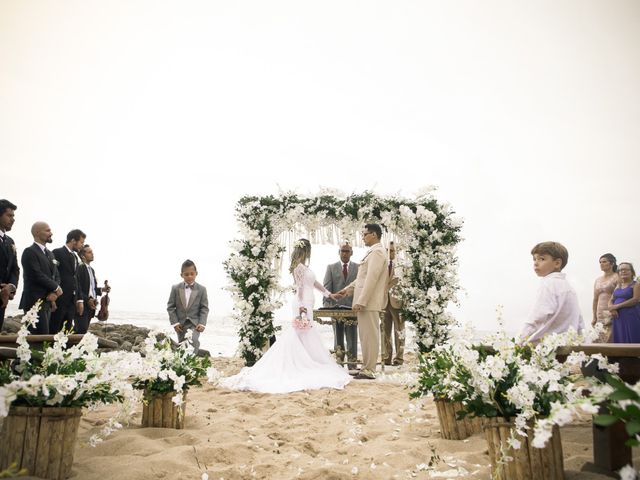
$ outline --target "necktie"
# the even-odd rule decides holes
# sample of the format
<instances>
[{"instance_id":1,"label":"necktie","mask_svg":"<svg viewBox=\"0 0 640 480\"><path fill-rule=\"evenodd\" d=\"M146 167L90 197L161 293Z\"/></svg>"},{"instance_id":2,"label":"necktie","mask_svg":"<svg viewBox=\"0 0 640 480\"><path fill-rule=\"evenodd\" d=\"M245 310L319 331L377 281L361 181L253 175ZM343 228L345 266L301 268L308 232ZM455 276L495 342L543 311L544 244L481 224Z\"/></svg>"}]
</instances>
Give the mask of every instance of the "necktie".
<instances>
[{"instance_id":1,"label":"necktie","mask_svg":"<svg viewBox=\"0 0 640 480\"><path fill-rule=\"evenodd\" d=\"M393 266L393 262L391 261L390 260L388 269L389 275L391 275Z\"/></svg>"},{"instance_id":2,"label":"necktie","mask_svg":"<svg viewBox=\"0 0 640 480\"><path fill-rule=\"evenodd\" d=\"M185 288L188 289L192 289L193 287L193 285L185 284Z\"/></svg>"},{"instance_id":3,"label":"necktie","mask_svg":"<svg viewBox=\"0 0 640 480\"><path fill-rule=\"evenodd\" d=\"M347 265L345 262L343 265L342 272L344 280L346 281L348 274Z\"/></svg>"},{"instance_id":4,"label":"necktie","mask_svg":"<svg viewBox=\"0 0 640 480\"><path fill-rule=\"evenodd\" d=\"M95 275L93 269L88 265L86 265L89 277L89 296L92 298L96 298L95 286Z\"/></svg>"}]
</instances>

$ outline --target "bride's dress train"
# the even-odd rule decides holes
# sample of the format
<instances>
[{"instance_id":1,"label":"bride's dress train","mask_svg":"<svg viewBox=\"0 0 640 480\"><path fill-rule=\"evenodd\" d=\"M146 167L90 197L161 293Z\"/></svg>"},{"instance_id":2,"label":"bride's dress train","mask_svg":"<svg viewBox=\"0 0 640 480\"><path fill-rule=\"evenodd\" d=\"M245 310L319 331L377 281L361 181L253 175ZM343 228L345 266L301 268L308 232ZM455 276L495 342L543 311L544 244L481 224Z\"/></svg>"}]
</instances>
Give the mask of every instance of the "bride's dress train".
<instances>
[{"instance_id":1,"label":"bride's dress train","mask_svg":"<svg viewBox=\"0 0 640 480\"><path fill-rule=\"evenodd\" d=\"M254 366L244 368L236 375L221 379L219 383L220 386L236 390L246 390L267 393L284 393L325 388L342 389L352 379L347 371L338 365L323 344L320 336L312 322L311 328L300 330L291 326L279 337L275 343L259 360ZM306 307L310 319L313 311L313 287L328 295L325 288L315 280L315 276L309 268L301 264L293 271L298 292L294 307L296 316L300 306Z\"/></svg>"}]
</instances>

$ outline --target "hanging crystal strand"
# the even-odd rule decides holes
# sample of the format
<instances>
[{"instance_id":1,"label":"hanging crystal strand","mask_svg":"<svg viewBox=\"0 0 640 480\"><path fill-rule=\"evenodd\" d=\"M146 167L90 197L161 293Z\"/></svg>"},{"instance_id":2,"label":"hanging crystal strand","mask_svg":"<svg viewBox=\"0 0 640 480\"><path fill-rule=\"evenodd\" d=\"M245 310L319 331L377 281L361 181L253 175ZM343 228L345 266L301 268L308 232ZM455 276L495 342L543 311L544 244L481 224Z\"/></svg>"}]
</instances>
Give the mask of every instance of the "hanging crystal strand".
<instances>
[{"instance_id":1,"label":"hanging crystal strand","mask_svg":"<svg viewBox=\"0 0 640 480\"><path fill-rule=\"evenodd\" d=\"M293 244L295 236L295 232L293 231L287 231L287 251L289 255L292 253L293 249Z\"/></svg>"},{"instance_id":2,"label":"hanging crystal strand","mask_svg":"<svg viewBox=\"0 0 640 480\"><path fill-rule=\"evenodd\" d=\"M274 262L273 262L276 275L276 281L279 285L281 273L283 260L282 255L274 257ZM285 238L286 233L285 232L281 232L278 236L277 238L280 245L284 243L286 236Z\"/></svg>"}]
</instances>

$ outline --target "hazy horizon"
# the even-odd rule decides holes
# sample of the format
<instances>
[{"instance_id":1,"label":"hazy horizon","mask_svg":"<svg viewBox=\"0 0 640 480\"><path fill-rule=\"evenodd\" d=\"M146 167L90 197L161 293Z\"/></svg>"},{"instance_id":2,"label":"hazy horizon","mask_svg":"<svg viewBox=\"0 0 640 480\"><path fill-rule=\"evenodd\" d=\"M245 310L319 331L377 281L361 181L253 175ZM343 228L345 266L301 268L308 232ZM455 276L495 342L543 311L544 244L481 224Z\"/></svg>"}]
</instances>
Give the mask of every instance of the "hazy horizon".
<instances>
[{"instance_id":1,"label":"hazy horizon","mask_svg":"<svg viewBox=\"0 0 640 480\"><path fill-rule=\"evenodd\" d=\"M97 278L111 281L113 310L163 313L171 284L179 282L179 266L186 257L197 261L200 282L208 287L214 315L228 315L232 308L222 263L229 255L229 242L239 235L233 211L241 196L275 194L282 190L313 196L321 187L409 196L431 184L439 201L448 203L464 221L459 249L460 307L453 307L456 317L485 330L495 328L495 306L503 305L505 322L518 331L533 301L538 280L532 270L530 250L538 241L559 240L570 250L566 273L578 293L585 322L591 321L592 287L599 272L598 257L607 251L640 267L637 221L633 217L640 175L640 2L632 1L569 0L562 2L491 1L305 2L243 2L142 0L130 2L8 0L0 3L0 148L4 184L0 196L18 204L12 235L20 252L33 242L28 230L36 220L48 221L54 233L52 248L61 246L69 229L82 228L94 250ZM313 269L321 280L327 263L337 261L337 246L314 246Z\"/></svg>"}]
</instances>

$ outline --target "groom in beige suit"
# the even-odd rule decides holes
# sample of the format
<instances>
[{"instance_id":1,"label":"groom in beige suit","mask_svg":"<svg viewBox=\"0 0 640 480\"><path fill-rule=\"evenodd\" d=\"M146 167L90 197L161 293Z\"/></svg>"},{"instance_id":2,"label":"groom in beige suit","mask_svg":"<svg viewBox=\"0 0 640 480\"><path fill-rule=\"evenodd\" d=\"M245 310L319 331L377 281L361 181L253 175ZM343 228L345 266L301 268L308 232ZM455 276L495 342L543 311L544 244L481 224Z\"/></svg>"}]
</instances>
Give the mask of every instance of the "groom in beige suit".
<instances>
[{"instance_id":1,"label":"groom in beige suit","mask_svg":"<svg viewBox=\"0 0 640 480\"><path fill-rule=\"evenodd\" d=\"M358 327L363 359L362 369L354 378L359 379L371 379L375 378L376 363L380 349L380 312L385 308L387 300L388 262L387 252L380 242L382 234L381 226L377 224L366 224L362 233L365 245L370 248L360 264L356 280L337 293L341 296L353 295L353 304L352 309L357 312Z\"/></svg>"}]
</instances>

